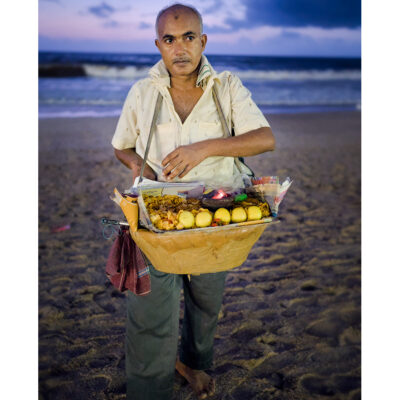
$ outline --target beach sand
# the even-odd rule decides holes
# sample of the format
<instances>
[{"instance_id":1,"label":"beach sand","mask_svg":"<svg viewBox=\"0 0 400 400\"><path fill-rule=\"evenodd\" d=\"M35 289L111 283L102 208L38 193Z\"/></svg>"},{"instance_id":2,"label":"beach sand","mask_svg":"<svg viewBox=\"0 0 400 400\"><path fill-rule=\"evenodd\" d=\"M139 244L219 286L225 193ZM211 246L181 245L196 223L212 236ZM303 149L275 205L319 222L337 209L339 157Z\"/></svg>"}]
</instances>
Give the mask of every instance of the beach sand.
<instances>
[{"instance_id":1,"label":"beach sand","mask_svg":"<svg viewBox=\"0 0 400 400\"><path fill-rule=\"evenodd\" d=\"M280 208L281 223L268 228L252 250L247 261L241 266L229 272L215 340L214 368L209 372L217 379L217 392L213 399L237 400L256 399L360 399L361 362L360 345L361 260L360 245L361 212L360 207L361 166L360 143L360 112L333 112L332 113L276 115L267 116L277 139L276 152L245 159L258 175L291 176L294 182ZM131 186L130 172L114 158L110 142L117 118L53 119L39 120L39 296L39 379L40 399L125 399L124 354L125 296L112 287L105 276L106 259L112 242L103 238L100 220L104 216L121 220L122 212L109 198L115 186L122 190ZM175 399L194 399L189 386L177 374L175 382ZM53 229L69 225L69 229L57 233Z\"/></svg>"}]
</instances>

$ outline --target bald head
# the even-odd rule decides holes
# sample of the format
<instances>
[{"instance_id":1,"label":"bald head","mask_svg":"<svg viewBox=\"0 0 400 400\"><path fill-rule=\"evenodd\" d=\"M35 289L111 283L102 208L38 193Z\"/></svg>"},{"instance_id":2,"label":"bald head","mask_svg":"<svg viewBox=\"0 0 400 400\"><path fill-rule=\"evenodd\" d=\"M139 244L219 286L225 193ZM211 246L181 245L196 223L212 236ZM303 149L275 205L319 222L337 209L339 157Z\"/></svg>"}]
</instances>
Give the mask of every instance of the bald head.
<instances>
[{"instance_id":1,"label":"bald head","mask_svg":"<svg viewBox=\"0 0 400 400\"><path fill-rule=\"evenodd\" d=\"M158 13L155 26L156 30L157 37L159 38L159 26L167 16L173 16L174 20L178 20L184 18L188 15L194 16L198 19L200 26L200 34L202 34L203 29L203 25L202 18L199 12L193 7L177 3L173 5L163 9Z\"/></svg>"}]
</instances>

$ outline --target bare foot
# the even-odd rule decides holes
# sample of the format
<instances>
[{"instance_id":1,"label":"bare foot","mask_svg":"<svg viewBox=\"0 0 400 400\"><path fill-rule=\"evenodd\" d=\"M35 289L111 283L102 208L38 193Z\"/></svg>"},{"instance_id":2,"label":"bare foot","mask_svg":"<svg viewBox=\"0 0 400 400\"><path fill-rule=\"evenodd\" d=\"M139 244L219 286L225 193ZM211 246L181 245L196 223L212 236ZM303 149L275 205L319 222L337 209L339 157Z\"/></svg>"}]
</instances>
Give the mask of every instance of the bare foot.
<instances>
[{"instance_id":1,"label":"bare foot","mask_svg":"<svg viewBox=\"0 0 400 400\"><path fill-rule=\"evenodd\" d=\"M215 380L210 376L201 370L196 370L192 369L184 364L177 357L176 364L176 369L188 382L199 399L205 399L209 396L212 396L215 392Z\"/></svg>"}]
</instances>

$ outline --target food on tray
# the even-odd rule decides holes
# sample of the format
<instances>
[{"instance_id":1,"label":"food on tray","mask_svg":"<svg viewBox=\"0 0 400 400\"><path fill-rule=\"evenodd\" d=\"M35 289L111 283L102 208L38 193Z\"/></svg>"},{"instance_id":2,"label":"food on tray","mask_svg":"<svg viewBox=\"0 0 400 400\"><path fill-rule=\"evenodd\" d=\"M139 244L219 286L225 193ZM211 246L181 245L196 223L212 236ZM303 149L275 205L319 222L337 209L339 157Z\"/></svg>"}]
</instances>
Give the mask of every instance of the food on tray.
<instances>
[{"instance_id":1,"label":"food on tray","mask_svg":"<svg viewBox=\"0 0 400 400\"><path fill-rule=\"evenodd\" d=\"M262 212L259 206L251 206L247 208L247 219L248 221L259 220L262 218Z\"/></svg>"},{"instance_id":2,"label":"food on tray","mask_svg":"<svg viewBox=\"0 0 400 400\"><path fill-rule=\"evenodd\" d=\"M218 223L219 222L224 225L227 224L229 224L231 220L231 216L229 211L225 208L220 208L215 212L214 217L214 221Z\"/></svg>"},{"instance_id":3,"label":"food on tray","mask_svg":"<svg viewBox=\"0 0 400 400\"><path fill-rule=\"evenodd\" d=\"M176 227L178 223L177 214L170 211L166 211L168 212L155 213L151 213L150 215L150 219L154 226L159 229L164 230L171 230L176 229Z\"/></svg>"},{"instance_id":4,"label":"food on tray","mask_svg":"<svg viewBox=\"0 0 400 400\"><path fill-rule=\"evenodd\" d=\"M190 211L195 210L200 208L201 204L200 200L194 198L190 198L186 199L182 197L175 195L153 196L143 195L143 199L146 207L150 214L153 210L162 211L172 211L177 213L181 210L186 210Z\"/></svg>"},{"instance_id":5,"label":"food on tray","mask_svg":"<svg viewBox=\"0 0 400 400\"><path fill-rule=\"evenodd\" d=\"M202 207L202 203L199 199L191 198L185 198L175 195L154 196L143 194L143 200L151 222L155 228L168 231L173 230L177 230L225 225L231 223L237 223L247 221L258 220L262 218L269 217L271 213L268 203L263 203L257 199L252 197L248 197L241 201L235 201L233 210L229 207L221 207L217 209L214 215L210 209Z\"/></svg>"},{"instance_id":6,"label":"food on tray","mask_svg":"<svg viewBox=\"0 0 400 400\"><path fill-rule=\"evenodd\" d=\"M247 217L247 215L245 209L242 207L237 207L232 210L232 222L233 222L237 223L246 221Z\"/></svg>"},{"instance_id":7,"label":"food on tray","mask_svg":"<svg viewBox=\"0 0 400 400\"><path fill-rule=\"evenodd\" d=\"M211 225L212 219L212 214L209 210L205 209L200 209L200 211L196 216L196 220L195 220L197 228L198 227L206 227Z\"/></svg>"},{"instance_id":8,"label":"food on tray","mask_svg":"<svg viewBox=\"0 0 400 400\"><path fill-rule=\"evenodd\" d=\"M288 177L281 184L277 176L265 176L267 177L251 178L252 186L248 186L245 190L248 195L256 197L261 202L267 202L272 206L270 211L272 216L275 217L278 215L278 210L281 203L291 185L293 181L292 179Z\"/></svg>"},{"instance_id":9,"label":"food on tray","mask_svg":"<svg viewBox=\"0 0 400 400\"><path fill-rule=\"evenodd\" d=\"M251 178L251 181L253 185L266 184L273 184L278 183L279 185L279 178L276 176L264 176L262 177L257 177Z\"/></svg>"},{"instance_id":10,"label":"food on tray","mask_svg":"<svg viewBox=\"0 0 400 400\"><path fill-rule=\"evenodd\" d=\"M271 215L271 211L268 202L261 203L260 201L259 206L262 212L262 216L263 218L272 216Z\"/></svg>"},{"instance_id":11,"label":"food on tray","mask_svg":"<svg viewBox=\"0 0 400 400\"><path fill-rule=\"evenodd\" d=\"M193 213L189 211L185 210L180 210L178 214L178 220L179 222L177 226L177 229L181 229L186 228L186 229L191 228L194 226L195 220Z\"/></svg>"}]
</instances>

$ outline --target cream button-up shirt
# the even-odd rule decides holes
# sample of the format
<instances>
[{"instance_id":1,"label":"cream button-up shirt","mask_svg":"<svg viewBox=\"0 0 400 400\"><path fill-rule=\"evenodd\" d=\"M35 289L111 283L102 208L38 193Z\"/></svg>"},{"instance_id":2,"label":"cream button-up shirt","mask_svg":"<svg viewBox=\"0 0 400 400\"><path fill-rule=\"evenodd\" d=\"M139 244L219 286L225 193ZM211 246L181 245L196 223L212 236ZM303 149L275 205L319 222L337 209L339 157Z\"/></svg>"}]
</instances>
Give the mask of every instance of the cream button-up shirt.
<instances>
[{"instance_id":1,"label":"cream button-up shirt","mask_svg":"<svg viewBox=\"0 0 400 400\"><path fill-rule=\"evenodd\" d=\"M206 57L202 56L201 65L197 81L197 85L205 91L183 124L176 112L169 92L170 84L169 74L162 60L150 69L148 78L139 81L132 86L125 101L112 142L113 147L120 150L134 147L136 153L143 158L159 91L163 98L161 109L157 119L156 129L152 139L147 162L157 175L157 180L165 180L162 174L162 160L177 147L213 138L219 138L224 136L222 127L212 95L212 87L215 85L224 115L227 120L228 126L234 129L236 136L261 127L268 127L269 123L251 98L251 94L242 84L239 78L227 71L217 74L211 66ZM216 188L236 188L243 187L243 182L239 171L234 162L234 158L218 156L205 159L182 178L174 178L176 182L202 181L207 187Z\"/></svg>"}]
</instances>

